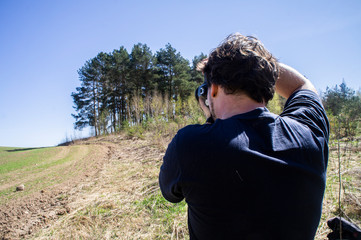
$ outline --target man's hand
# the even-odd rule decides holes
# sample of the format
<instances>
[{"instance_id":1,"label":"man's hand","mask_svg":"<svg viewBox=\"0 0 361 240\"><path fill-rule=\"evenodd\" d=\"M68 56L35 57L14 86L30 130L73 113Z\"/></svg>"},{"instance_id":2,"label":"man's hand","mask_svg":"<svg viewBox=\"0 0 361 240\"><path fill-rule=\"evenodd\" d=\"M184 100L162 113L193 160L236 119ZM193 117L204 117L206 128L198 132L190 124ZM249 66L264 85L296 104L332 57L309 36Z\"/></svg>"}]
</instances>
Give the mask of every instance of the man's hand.
<instances>
[{"instance_id":1,"label":"man's hand","mask_svg":"<svg viewBox=\"0 0 361 240\"><path fill-rule=\"evenodd\" d=\"M209 119L207 118L211 117L211 115L210 110L208 106L207 107L203 98L199 98L198 100L201 108L202 109L204 113L206 118Z\"/></svg>"}]
</instances>

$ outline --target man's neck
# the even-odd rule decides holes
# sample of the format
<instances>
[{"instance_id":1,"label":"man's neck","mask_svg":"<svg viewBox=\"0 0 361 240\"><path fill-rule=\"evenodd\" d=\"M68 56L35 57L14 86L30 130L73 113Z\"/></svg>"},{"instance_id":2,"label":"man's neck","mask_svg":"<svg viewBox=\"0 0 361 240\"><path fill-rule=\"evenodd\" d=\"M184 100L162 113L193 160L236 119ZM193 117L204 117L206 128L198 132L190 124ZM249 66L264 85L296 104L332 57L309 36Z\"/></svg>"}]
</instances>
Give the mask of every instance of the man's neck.
<instances>
[{"instance_id":1,"label":"man's neck","mask_svg":"<svg viewBox=\"0 0 361 240\"><path fill-rule=\"evenodd\" d=\"M256 108L265 107L265 103L259 103L245 95L224 95L219 99L218 103L220 107L221 106L216 114L218 119L226 119L236 115L246 113L256 109Z\"/></svg>"}]
</instances>

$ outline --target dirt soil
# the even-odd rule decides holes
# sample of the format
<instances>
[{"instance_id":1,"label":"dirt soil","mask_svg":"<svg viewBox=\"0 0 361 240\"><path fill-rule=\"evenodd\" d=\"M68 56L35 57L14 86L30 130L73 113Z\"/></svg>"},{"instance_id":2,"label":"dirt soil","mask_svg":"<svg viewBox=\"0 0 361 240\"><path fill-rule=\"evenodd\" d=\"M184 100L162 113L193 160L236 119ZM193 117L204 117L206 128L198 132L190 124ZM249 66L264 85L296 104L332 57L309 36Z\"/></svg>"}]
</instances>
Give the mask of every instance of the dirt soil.
<instances>
[{"instance_id":1,"label":"dirt soil","mask_svg":"<svg viewBox=\"0 0 361 240\"><path fill-rule=\"evenodd\" d=\"M73 211L71 203L77 200L84 187L90 185L100 177L104 168L113 157L121 141L115 138L108 138L106 142L99 139L87 140L89 141L77 143L85 145L89 148L95 148L99 149L94 154L86 156L86 161L82 161L81 169L85 169L85 171L79 171L73 176L60 184L56 185L19 199L12 200L0 206L0 239L21 239L28 238L39 230L49 227L57 221L60 217ZM26 177L31 179L31 176Z\"/></svg>"}]
</instances>

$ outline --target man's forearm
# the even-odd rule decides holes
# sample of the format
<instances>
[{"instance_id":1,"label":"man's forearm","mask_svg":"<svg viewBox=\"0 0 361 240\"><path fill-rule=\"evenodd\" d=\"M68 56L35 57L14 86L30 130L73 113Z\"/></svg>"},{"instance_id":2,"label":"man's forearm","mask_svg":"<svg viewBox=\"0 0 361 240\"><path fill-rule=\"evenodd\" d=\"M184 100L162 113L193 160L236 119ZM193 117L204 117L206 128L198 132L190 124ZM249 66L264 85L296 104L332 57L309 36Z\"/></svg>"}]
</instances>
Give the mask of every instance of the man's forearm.
<instances>
[{"instance_id":1,"label":"man's forearm","mask_svg":"<svg viewBox=\"0 0 361 240\"><path fill-rule=\"evenodd\" d=\"M303 89L307 89L313 91L317 93L316 89L310 81L296 70L291 67L281 63L279 65L279 77L276 83L275 88L276 92L283 97L287 99L297 90Z\"/></svg>"}]
</instances>

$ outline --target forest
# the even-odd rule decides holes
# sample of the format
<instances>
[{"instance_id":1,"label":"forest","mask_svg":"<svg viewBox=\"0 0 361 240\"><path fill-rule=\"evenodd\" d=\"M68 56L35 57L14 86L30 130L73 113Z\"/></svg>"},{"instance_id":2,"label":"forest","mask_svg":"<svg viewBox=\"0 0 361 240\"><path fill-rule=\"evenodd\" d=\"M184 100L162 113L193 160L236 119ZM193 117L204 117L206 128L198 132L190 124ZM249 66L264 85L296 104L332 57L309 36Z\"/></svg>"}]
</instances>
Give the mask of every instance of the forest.
<instances>
[{"instance_id":1,"label":"forest","mask_svg":"<svg viewBox=\"0 0 361 240\"><path fill-rule=\"evenodd\" d=\"M174 48L169 43L154 54L146 44L139 43L134 45L130 53L122 46L110 53L101 52L93 58L87 61L78 71L81 86L71 95L74 102L74 108L77 113L72 115L75 119L75 128L80 130L89 126L93 129L95 136L119 132L125 129L148 128L150 123L158 122L167 123L173 122L185 124L200 123L204 121L203 115L194 99L194 91L203 81L202 74L196 70L197 63L207 56L202 53L194 57L191 63L186 59ZM320 93L331 124L331 136L336 138L353 137L358 136L361 111L361 93L349 88L344 80L340 85L327 87L326 91ZM268 103L268 107L271 112L280 113L286 100L275 93L273 100Z\"/></svg>"},{"instance_id":2,"label":"forest","mask_svg":"<svg viewBox=\"0 0 361 240\"><path fill-rule=\"evenodd\" d=\"M193 58L192 65L178 52L169 44L153 54L147 44L137 43L129 54L123 46L109 54L102 52L95 57L87 61L78 71L81 84L72 95L77 114L71 115L76 119L75 128L81 129L87 126L93 127L95 136L118 132L125 127L142 124L156 118L160 118L165 121L173 121L179 115L191 117L189 101L194 95L195 88L203 81L202 75L196 71L196 64L207 55L201 54Z\"/></svg>"}]
</instances>

